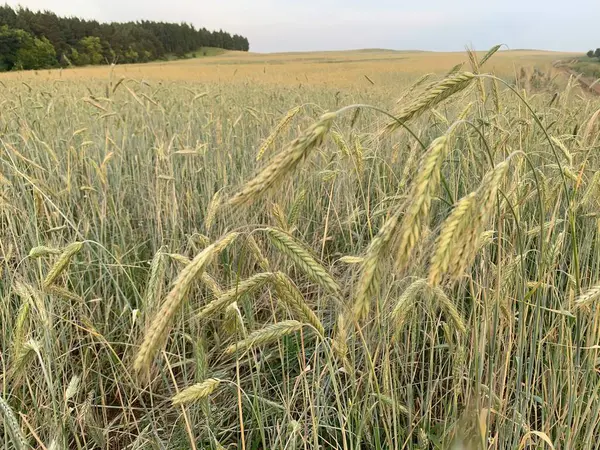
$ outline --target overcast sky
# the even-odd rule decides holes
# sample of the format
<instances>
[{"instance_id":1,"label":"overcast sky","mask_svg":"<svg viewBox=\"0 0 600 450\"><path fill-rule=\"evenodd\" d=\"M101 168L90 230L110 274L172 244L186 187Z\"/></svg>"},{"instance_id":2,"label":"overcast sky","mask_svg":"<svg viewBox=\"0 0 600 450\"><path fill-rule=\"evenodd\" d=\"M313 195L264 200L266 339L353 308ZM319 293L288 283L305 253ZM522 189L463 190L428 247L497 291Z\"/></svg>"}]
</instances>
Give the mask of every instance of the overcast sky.
<instances>
[{"instance_id":1,"label":"overcast sky","mask_svg":"<svg viewBox=\"0 0 600 450\"><path fill-rule=\"evenodd\" d=\"M600 0L312 0L22 0L3 0L14 6L21 4L32 9L49 9L60 15L71 15L103 21L125 21L143 19L179 22L183 21L211 29L222 29L248 37L252 51L263 52L376 48L436 50L442 51L463 50L465 45L472 45L479 50L485 50L498 43L504 43L511 49L528 48L568 51L583 51L600 46L600 36L597 31L600 17Z\"/></svg>"}]
</instances>

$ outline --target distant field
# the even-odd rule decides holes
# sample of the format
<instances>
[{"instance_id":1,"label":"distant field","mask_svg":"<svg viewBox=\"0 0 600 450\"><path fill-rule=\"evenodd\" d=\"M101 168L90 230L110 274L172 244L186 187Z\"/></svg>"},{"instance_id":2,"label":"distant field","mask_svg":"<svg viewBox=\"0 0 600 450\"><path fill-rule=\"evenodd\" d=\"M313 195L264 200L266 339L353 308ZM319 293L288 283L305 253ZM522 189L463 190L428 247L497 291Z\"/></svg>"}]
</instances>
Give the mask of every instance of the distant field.
<instances>
[{"instance_id":1,"label":"distant field","mask_svg":"<svg viewBox=\"0 0 600 450\"><path fill-rule=\"evenodd\" d=\"M262 54L239 52L231 52L206 58L116 66L113 71L115 76L140 79L221 83L257 83L295 85L316 85L336 87L371 87L367 77L378 86L394 85L429 72L443 74L456 64L469 64L465 52L445 53L409 51L374 50L302 53ZM552 61L569 55L551 52L523 50L499 52L485 69L503 76L513 76L517 68L530 66L550 67ZM91 67L23 73L2 74L0 79L11 78L27 79L31 78L54 79L106 78L111 70L106 66Z\"/></svg>"}]
</instances>

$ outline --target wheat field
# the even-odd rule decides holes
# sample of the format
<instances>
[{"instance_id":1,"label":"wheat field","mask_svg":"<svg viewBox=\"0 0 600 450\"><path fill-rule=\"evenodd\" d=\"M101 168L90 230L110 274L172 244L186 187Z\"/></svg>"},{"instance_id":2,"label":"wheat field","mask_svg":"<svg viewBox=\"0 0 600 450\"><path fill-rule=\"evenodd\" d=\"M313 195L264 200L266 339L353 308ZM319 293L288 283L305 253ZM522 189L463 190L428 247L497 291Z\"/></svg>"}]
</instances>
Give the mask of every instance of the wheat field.
<instances>
[{"instance_id":1,"label":"wheat field","mask_svg":"<svg viewBox=\"0 0 600 450\"><path fill-rule=\"evenodd\" d=\"M446 54L374 51L268 55L231 53L208 59L138 65L3 74L0 79L0 448L10 449L454 449L596 449L600 433L599 362L600 240L600 100L581 90L576 81L551 69L559 54L523 51L494 53L488 52Z\"/></svg>"}]
</instances>

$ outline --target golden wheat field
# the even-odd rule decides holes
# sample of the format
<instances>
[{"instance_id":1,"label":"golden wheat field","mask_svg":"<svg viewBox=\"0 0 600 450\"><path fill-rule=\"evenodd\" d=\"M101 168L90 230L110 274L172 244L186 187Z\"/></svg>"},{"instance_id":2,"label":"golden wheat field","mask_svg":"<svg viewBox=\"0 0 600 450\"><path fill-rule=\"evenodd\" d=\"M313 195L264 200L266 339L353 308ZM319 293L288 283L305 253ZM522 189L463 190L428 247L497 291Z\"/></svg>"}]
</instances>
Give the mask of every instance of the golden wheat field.
<instances>
[{"instance_id":1,"label":"golden wheat field","mask_svg":"<svg viewBox=\"0 0 600 450\"><path fill-rule=\"evenodd\" d=\"M552 69L552 62L570 55L493 49L488 52L441 53L372 51L264 55L228 53L217 57L162 63L1 74L0 89L0 449L313 449L368 450L596 449L600 433L599 360L600 320L600 99L581 89L576 80Z\"/></svg>"}]
</instances>

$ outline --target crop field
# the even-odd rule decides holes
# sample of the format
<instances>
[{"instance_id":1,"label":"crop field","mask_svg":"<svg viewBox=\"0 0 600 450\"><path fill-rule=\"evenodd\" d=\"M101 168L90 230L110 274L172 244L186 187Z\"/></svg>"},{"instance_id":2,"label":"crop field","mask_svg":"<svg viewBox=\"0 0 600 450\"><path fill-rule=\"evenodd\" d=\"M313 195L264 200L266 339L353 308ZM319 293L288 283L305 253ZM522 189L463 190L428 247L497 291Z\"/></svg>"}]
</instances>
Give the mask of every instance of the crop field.
<instances>
[{"instance_id":1,"label":"crop field","mask_svg":"<svg viewBox=\"0 0 600 450\"><path fill-rule=\"evenodd\" d=\"M596 449L600 433L600 99L551 66L560 54L526 51L441 53L368 51L269 55L231 53L186 61L0 74L0 449L279 449L421 449Z\"/></svg>"}]
</instances>

